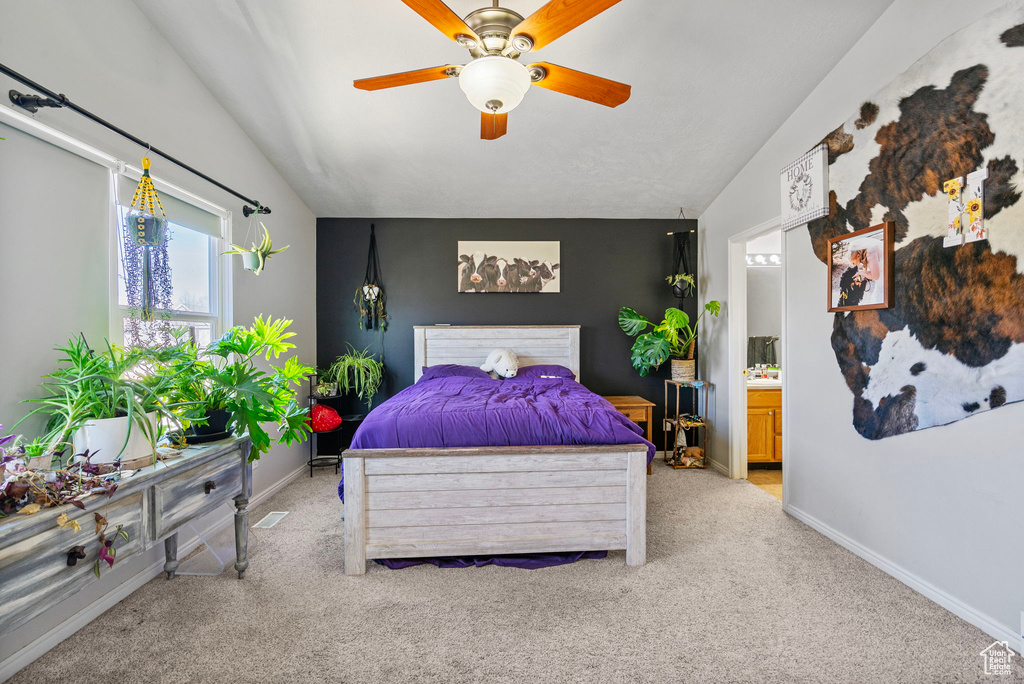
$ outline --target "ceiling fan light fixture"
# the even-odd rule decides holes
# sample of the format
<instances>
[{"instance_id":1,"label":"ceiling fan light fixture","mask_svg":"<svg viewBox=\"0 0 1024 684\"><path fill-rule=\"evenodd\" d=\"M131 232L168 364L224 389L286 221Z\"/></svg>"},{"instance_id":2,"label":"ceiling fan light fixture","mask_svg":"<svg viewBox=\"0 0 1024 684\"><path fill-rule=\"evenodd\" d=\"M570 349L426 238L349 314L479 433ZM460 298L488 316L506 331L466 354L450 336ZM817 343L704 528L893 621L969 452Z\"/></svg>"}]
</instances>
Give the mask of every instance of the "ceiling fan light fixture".
<instances>
[{"instance_id":1,"label":"ceiling fan light fixture","mask_svg":"<svg viewBox=\"0 0 1024 684\"><path fill-rule=\"evenodd\" d=\"M531 51L533 48L534 42L529 36L521 34L512 38L511 43L512 47L517 51L521 53L525 53Z\"/></svg>"},{"instance_id":2,"label":"ceiling fan light fixture","mask_svg":"<svg viewBox=\"0 0 1024 684\"><path fill-rule=\"evenodd\" d=\"M489 55L475 60L463 67L459 75L460 86L470 103L481 112L499 114L506 113L519 105L531 85L531 78L527 67L515 60L503 56ZM499 109L494 109L495 103L499 103Z\"/></svg>"}]
</instances>

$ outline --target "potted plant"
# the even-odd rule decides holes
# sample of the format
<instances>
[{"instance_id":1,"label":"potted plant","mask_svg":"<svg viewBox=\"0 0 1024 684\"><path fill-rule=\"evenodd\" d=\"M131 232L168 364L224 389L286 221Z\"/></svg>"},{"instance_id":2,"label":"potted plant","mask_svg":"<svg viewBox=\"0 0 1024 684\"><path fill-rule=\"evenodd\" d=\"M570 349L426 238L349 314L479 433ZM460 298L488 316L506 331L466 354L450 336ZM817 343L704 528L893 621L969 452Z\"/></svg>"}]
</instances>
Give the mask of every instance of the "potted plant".
<instances>
[{"instance_id":1,"label":"potted plant","mask_svg":"<svg viewBox=\"0 0 1024 684\"><path fill-rule=\"evenodd\" d=\"M371 409L374 396L377 392L383 379L384 365L369 353L368 348L358 352L351 344L347 344L348 353L338 356L329 369L329 373L336 381L342 394L353 393Z\"/></svg>"},{"instance_id":2,"label":"potted plant","mask_svg":"<svg viewBox=\"0 0 1024 684\"><path fill-rule=\"evenodd\" d=\"M698 324L706 312L717 318L721 310L721 303L713 300L706 303L704 309L691 326L689 316L684 312L674 307L666 309L664 320L656 324L629 307L622 307L618 314L618 322L623 331L632 337L637 337L631 349L631 360L633 366L643 377L670 358L672 359L672 379L678 381L695 379L695 363L693 356ZM653 330L643 333L649 326L653 326Z\"/></svg>"},{"instance_id":3,"label":"potted plant","mask_svg":"<svg viewBox=\"0 0 1024 684\"><path fill-rule=\"evenodd\" d=\"M337 379L333 376L331 368L329 367L326 369L320 369L317 373L317 383L315 389L316 395L320 397L333 397L338 395L338 386Z\"/></svg>"},{"instance_id":4,"label":"potted plant","mask_svg":"<svg viewBox=\"0 0 1024 684\"><path fill-rule=\"evenodd\" d=\"M34 470L50 470L55 464L59 465L67 445L63 443L52 443L43 437L38 437L28 442L22 442L23 437L19 436L13 440L11 448L12 456L23 459L27 467Z\"/></svg>"},{"instance_id":5,"label":"potted plant","mask_svg":"<svg viewBox=\"0 0 1024 684\"><path fill-rule=\"evenodd\" d=\"M266 226L261 221L259 225L264 234L259 246L254 241L248 249L231 243L231 249L222 253L226 255L235 254L241 255L243 266L246 270L252 271L259 276L270 257L286 250L291 245L275 250L273 248L273 244Z\"/></svg>"},{"instance_id":6,"label":"potted plant","mask_svg":"<svg viewBox=\"0 0 1024 684\"><path fill-rule=\"evenodd\" d=\"M43 386L50 394L30 401L41 405L17 423L37 414L48 415L47 432L41 441L54 446L73 442L77 452L90 451L94 463L109 463L119 459L132 460L149 455L155 457L159 417L174 418L165 398L173 382L173 375L167 371L169 364L183 353L183 342L179 339L170 346L157 349L137 348L128 349L108 343L106 352L96 354L79 335L56 349L64 354L55 371L47 375Z\"/></svg>"},{"instance_id":7,"label":"potted plant","mask_svg":"<svg viewBox=\"0 0 1024 684\"><path fill-rule=\"evenodd\" d=\"M206 438L224 438L229 436L228 425L232 415L228 408L228 396L229 390L217 381L218 370L211 360L203 355L195 344L190 344L186 358L174 370L176 381L171 393L173 400L179 407L176 412L188 436Z\"/></svg>"},{"instance_id":8,"label":"potted plant","mask_svg":"<svg viewBox=\"0 0 1024 684\"><path fill-rule=\"evenodd\" d=\"M695 280L694 276L687 274L675 274L667 276L665 280L670 284L674 296L679 299L689 296L695 286Z\"/></svg>"},{"instance_id":9,"label":"potted plant","mask_svg":"<svg viewBox=\"0 0 1024 684\"><path fill-rule=\"evenodd\" d=\"M271 365L268 373L257 365L258 358L269 362L295 346L287 340L296 334L287 330L293 321L257 316L252 327L234 327L199 353L193 346L189 352L195 356L179 366L178 386L172 396L183 408L180 415L193 425L205 425L210 429L221 428L239 435L247 431L252 443L249 460L254 461L271 448L271 438L261 424L275 423L279 431L277 443L289 444L303 441L309 433L306 408L298 406L295 386L300 386L314 369L300 363L296 357L289 357L281 367ZM223 422L210 427L214 420L221 421L225 413L228 417Z\"/></svg>"}]
</instances>

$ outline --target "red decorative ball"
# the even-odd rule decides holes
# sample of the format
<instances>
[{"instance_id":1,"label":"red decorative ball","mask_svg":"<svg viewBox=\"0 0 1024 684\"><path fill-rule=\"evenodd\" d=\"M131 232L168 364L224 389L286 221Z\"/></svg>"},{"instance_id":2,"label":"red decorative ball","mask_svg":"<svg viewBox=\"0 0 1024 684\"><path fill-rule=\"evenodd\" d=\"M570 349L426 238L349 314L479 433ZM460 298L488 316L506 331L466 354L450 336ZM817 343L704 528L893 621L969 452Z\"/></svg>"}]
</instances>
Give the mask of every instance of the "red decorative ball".
<instances>
[{"instance_id":1,"label":"red decorative ball","mask_svg":"<svg viewBox=\"0 0 1024 684\"><path fill-rule=\"evenodd\" d=\"M313 432L328 432L333 430L341 425L342 419L334 408L320 404L315 404L311 407L310 414L310 419L307 421L310 425Z\"/></svg>"}]
</instances>

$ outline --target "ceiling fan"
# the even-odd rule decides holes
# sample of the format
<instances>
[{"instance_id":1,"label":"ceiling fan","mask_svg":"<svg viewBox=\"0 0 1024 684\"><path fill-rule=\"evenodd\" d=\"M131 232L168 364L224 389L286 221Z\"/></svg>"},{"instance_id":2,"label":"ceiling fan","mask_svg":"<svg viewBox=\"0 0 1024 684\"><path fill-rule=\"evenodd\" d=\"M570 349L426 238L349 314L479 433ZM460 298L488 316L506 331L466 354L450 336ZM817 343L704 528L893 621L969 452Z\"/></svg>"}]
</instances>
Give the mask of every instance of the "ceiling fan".
<instances>
[{"instance_id":1,"label":"ceiling fan","mask_svg":"<svg viewBox=\"0 0 1024 684\"><path fill-rule=\"evenodd\" d=\"M446 65L353 81L356 88L369 91L448 78L457 78L470 103L481 111L481 139L494 140L506 134L508 112L519 105L531 84L614 108L629 99L631 89L628 85L546 62L524 64L518 60L524 54L543 47L620 1L616 0L552 0L526 19L512 10L498 6L498 0L493 0L493 6L475 10L462 19L440 0L401 0L408 6L456 43L469 50L472 60L465 65Z\"/></svg>"}]
</instances>

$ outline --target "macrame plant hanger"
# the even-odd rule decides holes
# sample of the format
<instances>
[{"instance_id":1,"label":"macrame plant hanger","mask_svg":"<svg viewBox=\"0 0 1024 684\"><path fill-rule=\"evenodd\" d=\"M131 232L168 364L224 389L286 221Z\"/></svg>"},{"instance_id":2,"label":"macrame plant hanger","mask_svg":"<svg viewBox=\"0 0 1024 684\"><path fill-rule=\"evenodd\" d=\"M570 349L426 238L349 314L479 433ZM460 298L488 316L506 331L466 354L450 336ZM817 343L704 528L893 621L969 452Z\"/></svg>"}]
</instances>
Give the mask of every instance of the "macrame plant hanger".
<instances>
[{"instance_id":1,"label":"macrame plant hanger","mask_svg":"<svg viewBox=\"0 0 1024 684\"><path fill-rule=\"evenodd\" d=\"M672 275L679 274L693 275L691 249L689 236L689 232L677 232L673 232L673 266ZM684 283L685 295L678 298L682 299L691 295L693 288L688 283Z\"/></svg>"},{"instance_id":2,"label":"macrame plant hanger","mask_svg":"<svg viewBox=\"0 0 1024 684\"><path fill-rule=\"evenodd\" d=\"M357 291L355 297L356 310L360 313L359 325L367 330L378 330L383 333L387 328L388 322L388 315L386 309L386 294L383 288L374 224L371 224L370 238L366 271L363 284Z\"/></svg>"},{"instance_id":3,"label":"macrame plant hanger","mask_svg":"<svg viewBox=\"0 0 1024 684\"><path fill-rule=\"evenodd\" d=\"M169 312L172 307L172 285L168 246L170 237L167 217L150 175L150 158L144 157L142 161L143 171L127 213L123 218L120 256L124 278L125 292L129 313L123 320L124 343L128 346L159 346L169 341L172 327ZM116 198L119 212L122 206L120 199ZM154 321L158 312L163 321ZM115 181L114 187L115 197L119 186Z\"/></svg>"},{"instance_id":4,"label":"macrame plant hanger","mask_svg":"<svg viewBox=\"0 0 1024 684\"><path fill-rule=\"evenodd\" d=\"M167 240L167 217L158 194L153 184L150 172L151 160L145 156L142 160L143 171L140 181L136 189L129 209L128 220L134 243L142 248L142 283L141 320L152 321L154 311L160 303L156 303L153 273L152 248L162 246ZM158 208L159 217L156 212Z\"/></svg>"}]
</instances>

